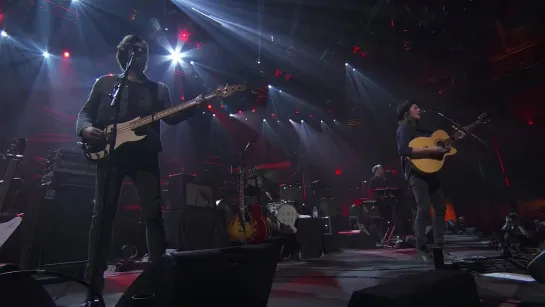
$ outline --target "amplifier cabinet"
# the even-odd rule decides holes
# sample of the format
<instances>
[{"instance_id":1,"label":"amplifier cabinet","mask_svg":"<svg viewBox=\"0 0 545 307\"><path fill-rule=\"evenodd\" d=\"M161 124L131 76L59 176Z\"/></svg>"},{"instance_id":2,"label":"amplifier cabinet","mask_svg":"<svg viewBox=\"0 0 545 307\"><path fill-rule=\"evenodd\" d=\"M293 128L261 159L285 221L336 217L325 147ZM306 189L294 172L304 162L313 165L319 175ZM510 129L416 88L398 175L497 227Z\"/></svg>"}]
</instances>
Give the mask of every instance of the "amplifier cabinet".
<instances>
[{"instance_id":1,"label":"amplifier cabinet","mask_svg":"<svg viewBox=\"0 0 545 307\"><path fill-rule=\"evenodd\" d=\"M214 195L214 191L212 186L197 180L197 177L186 174L170 175L165 191L164 189L165 203L169 210L178 210L183 209L187 206L193 206L209 208L214 208L216 207Z\"/></svg>"},{"instance_id":2,"label":"amplifier cabinet","mask_svg":"<svg viewBox=\"0 0 545 307\"><path fill-rule=\"evenodd\" d=\"M25 267L37 267L62 263L87 261L88 238L94 202L94 186L61 184L54 188L48 187L44 189L44 196L35 213L36 218L29 244L30 251L25 260Z\"/></svg>"}]
</instances>

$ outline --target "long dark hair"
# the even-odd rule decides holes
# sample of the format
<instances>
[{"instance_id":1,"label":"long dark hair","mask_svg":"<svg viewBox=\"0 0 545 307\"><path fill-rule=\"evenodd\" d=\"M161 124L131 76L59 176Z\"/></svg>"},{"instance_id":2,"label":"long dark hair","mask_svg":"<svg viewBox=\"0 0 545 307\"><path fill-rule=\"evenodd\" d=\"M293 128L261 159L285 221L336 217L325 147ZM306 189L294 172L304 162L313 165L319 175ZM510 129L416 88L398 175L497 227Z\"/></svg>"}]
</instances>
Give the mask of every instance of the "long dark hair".
<instances>
[{"instance_id":1,"label":"long dark hair","mask_svg":"<svg viewBox=\"0 0 545 307\"><path fill-rule=\"evenodd\" d=\"M118 45L117 48L116 58L119 66L124 70L129 56L127 47L134 44L141 43L145 45L147 52L149 52L148 43L141 37L137 35L132 34L124 37ZM147 63L146 66L147 69Z\"/></svg>"}]
</instances>

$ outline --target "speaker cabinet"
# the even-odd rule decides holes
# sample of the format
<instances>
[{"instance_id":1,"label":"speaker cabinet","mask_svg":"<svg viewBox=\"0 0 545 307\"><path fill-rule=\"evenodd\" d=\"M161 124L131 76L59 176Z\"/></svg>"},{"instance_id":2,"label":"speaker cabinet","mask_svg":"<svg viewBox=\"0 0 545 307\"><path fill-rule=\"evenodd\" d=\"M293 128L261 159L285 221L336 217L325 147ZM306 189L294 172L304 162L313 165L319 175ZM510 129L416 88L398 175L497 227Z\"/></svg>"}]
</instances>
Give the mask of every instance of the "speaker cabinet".
<instances>
[{"instance_id":1,"label":"speaker cabinet","mask_svg":"<svg viewBox=\"0 0 545 307\"><path fill-rule=\"evenodd\" d=\"M152 264L136 279L119 300L116 307L151 306L169 307L174 306L217 306L219 302L238 307L266 307L276 269L279 250L279 246L272 243L248 246L174 253L166 256L158 262Z\"/></svg>"},{"instance_id":2,"label":"speaker cabinet","mask_svg":"<svg viewBox=\"0 0 545 307\"><path fill-rule=\"evenodd\" d=\"M19 269L14 265L6 265L0 264L0 298L2 307L15 307L28 306L51 307L56 307L56 304L46 290L28 273L18 272Z\"/></svg>"},{"instance_id":3,"label":"speaker cabinet","mask_svg":"<svg viewBox=\"0 0 545 307\"><path fill-rule=\"evenodd\" d=\"M435 307L439 306L444 307L482 307L478 294L476 285L472 275L466 272L452 271L432 270L408 276L404 278L381 284L353 292L348 307L376 307L380 306L399 307L404 306Z\"/></svg>"},{"instance_id":4,"label":"speaker cabinet","mask_svg":"<svg viewBox=\"0 0 545 307\"><path fill-rule=\"evenodd\" d=\"M87 261L88 257L88 239L93 209L94 190L94 186L86 186L62 184L54 188L47 188L44 194L44 198L40 206L38 214L29 258L28 267L37 267L45 265L50 265L73 262Z\"/></svg>"}]
</instances>

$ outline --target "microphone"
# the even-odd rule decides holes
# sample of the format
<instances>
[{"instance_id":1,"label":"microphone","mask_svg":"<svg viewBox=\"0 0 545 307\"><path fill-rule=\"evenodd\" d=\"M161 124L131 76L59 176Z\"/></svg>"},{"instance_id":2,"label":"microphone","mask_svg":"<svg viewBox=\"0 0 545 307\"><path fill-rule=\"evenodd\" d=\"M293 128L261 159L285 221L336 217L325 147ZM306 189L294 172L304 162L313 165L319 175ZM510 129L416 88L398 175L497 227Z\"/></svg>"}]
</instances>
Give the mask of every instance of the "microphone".
<instances>
[{"instance_id":1,"label":"microphone","mask_svg":"<svg viewBox=\"0 0 545 307\"><path fill-rule=\"evenodd\" d=\"M420 111L422 113L433 112L435 112L440 109L438 108L425 109L421 108Z\"/></svg>"}]
</instances>

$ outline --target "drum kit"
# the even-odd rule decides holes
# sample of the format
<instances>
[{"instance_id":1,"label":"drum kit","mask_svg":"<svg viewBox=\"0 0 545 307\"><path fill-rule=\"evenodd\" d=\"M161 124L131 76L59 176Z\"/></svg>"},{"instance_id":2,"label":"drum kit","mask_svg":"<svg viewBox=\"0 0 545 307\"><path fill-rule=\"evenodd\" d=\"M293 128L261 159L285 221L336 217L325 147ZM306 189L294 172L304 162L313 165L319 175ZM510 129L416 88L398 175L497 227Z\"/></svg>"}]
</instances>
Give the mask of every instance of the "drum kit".
<instances>
[{"instance_id":1,"label":"drum kit","mask_svg":"<svg viewBox=\"0 0 545 307\"><path fill-rule=\"evenodd\" d=\"M278 201L267 203L266 210L267 219L271 228L282 233L290 232L295 233L297 232L296 223L297 218L300 216L293 202L284 200Z\"/></svg>"}]
</instances>

